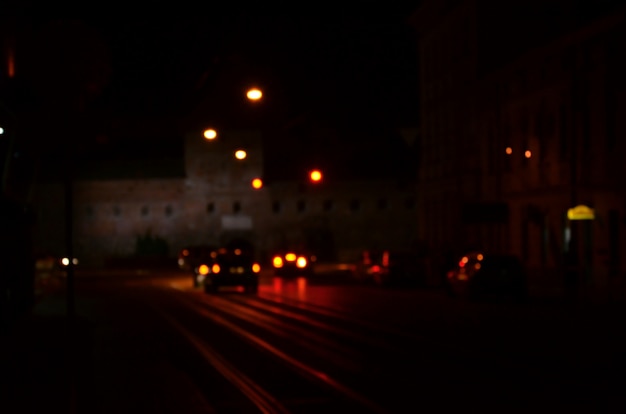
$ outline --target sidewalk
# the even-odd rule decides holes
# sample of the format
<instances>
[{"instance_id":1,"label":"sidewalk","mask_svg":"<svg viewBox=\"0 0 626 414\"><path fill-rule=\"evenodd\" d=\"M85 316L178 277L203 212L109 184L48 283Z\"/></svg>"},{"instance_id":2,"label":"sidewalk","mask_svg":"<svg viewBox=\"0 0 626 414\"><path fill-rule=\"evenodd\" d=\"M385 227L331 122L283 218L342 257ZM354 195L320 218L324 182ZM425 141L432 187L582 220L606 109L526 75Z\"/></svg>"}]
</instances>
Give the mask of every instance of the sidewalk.
<instances>
[{"instance_id":1,"label":"sidewalk","mask_svg":"<svg viewBox=\"0 0 626 414\"><path fill-rule=\"evenodd\" d=\"M213 411L184 372L172 361L166 344L171 343L172 337L168 328L147 311L138 306L133 296L88 296L79 294L76 298L76 317L71 324L66 315L66 300L62 291L49 291L44 295L40 295L33 311L16 322L9 332L0 334L0 379L3 385L0 389L0 412L4 414L23 413L84 413L88 414L133 413L209 413Z\"/></svg>"}]
</instances>

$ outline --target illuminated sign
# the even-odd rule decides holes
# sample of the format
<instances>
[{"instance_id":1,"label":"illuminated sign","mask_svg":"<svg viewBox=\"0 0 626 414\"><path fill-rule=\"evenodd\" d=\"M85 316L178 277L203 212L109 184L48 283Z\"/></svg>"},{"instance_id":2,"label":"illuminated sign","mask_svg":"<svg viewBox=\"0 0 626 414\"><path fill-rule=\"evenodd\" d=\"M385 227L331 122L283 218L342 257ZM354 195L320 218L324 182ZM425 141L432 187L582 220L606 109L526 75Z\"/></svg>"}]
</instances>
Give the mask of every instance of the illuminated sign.
<instances>
[{"instance_id":1,"label":"illuminated sign","mask_svg":"<svg viewBox=\"0 0 626 414\"><path fill-rule=\"evenodd\" d=\"M568 209L567 214L569 220L591 220L595 219L595 214L594 209L584 205L579 205L572 208Z\"/></svg>"}]
</instances>

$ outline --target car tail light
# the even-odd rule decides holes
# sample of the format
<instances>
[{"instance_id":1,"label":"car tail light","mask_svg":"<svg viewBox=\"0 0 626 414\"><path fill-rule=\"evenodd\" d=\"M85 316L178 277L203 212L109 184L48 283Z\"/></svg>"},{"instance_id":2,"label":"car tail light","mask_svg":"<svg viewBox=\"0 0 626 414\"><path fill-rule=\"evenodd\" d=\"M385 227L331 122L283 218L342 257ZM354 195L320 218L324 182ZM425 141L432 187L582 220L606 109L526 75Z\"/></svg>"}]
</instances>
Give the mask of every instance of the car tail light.
<instances>
[{"instance_id":1,"label":"car tail light","mask_svg":"<svg viewBox=\"0 0 626 414\"><path fill-rule=\"evenodd\" d=\"M252 266L252 269L254 273L259 273L261 269L260 265L258 263L254 263Z\"/></svg>"},{"instance_id":2,"label":"car tail light","mask_svg":"<svg viewBox=\"0 0 626 414\"><path fill-rule=\"evenodd\" d=\"M273 258L273 264L275 268L281 268L283 265L283 261L281 257L277 256Z\"/></svg>"},{"instance_id":3,"label":"car tail light","mask_svg":"<svg viewBox=\"0 0 626 414\"><path fill-rule=\"evenodd\" d=\"M296 262L297 267L301 268L305 268L307 265L307 259L304 257L298 257L297 261Z\"/></svg>"},{"instance_id":4,"label":"car tail light","mask_svg":"<svg viewBox=\"0 0 626 414\"><path fill-rule=\"evenodd\" d=\"M217 264L213 264L212 269L211 267L212 273L216 274L220 272L220 266Z\"/></svg>"},{"instance_id":5,"label":"car tail light","mask_svg":"<svg viewBox=\"0 0 626 414\"><path fill-rule=\"evenodd\" d=\"M285 255L285 259L290 262L296 261L296 254L292 253L288 253Z\"/></svg>"},{"instance_id":6,"label":"car tail light","mask_svg":"<svg viewBox=\"0 0 626 414\"><path fill-rule=\"evenodd\" d=\"M207 275L209 272L209 268L207 265L203 264L199 266L198 270L199 274L203 275Z\"/></svg>"},{"instance_id":7,"label":"car tail light","mask_svg":"<svg viewBox=\"0 0 626 414\"><path fill-rule=\"evenodd\" d=\"M382 265L386 267L390 266L389 265L389 253L388 251L384 251L382 257Z\"/></svg>"}]
</instances>

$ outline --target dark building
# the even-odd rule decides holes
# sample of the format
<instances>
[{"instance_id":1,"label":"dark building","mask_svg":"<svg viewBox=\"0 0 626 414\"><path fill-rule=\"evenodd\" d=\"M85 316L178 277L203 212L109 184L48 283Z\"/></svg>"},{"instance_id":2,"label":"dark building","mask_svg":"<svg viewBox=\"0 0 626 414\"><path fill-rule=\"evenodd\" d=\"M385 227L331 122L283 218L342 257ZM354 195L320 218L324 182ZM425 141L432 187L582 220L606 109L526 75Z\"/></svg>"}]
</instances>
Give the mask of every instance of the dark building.
<instances>
[{"instance_id":1,"label":"dark building","mask_svg":"<svg viewBox=\"0 0 626 414\"><path fill-rule=\"evenodd\" d=\"M511 2L499 4L479 1L425 1L412 18L419 40L421 107L420 111L422 160L419 181L420 236L439 252L450 249L458 253L473 248L514 252L524 259L539 282L556 288L562 284L562 269L567 255L575 252L579 271L589 289L623 281L625 269L625 189L621 180L626 174L620 155L626 144L624 83L622 73L626 23L623 11L613 2L560 2ZM593 220L568 219L568 210L580 205L593 208Z\"/></svg>"}]
</instances>

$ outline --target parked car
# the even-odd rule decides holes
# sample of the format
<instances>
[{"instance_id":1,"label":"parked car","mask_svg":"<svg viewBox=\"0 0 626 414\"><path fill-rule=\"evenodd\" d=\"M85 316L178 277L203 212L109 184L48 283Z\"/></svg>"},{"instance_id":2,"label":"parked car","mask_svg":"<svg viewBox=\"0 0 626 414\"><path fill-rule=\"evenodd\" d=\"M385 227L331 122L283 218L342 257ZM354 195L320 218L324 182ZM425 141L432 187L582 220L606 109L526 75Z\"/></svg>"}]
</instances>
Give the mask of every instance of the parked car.
<instances>
[{"instance_id":1,"label":"parked car","mask_svg":"<svg viewBox=\"0 0 626 414\"><path fill-rule=\"evenodd\" d=\"M457 297L472 299L481 299L497 297L506 297L518 300L523 300L527 298L528 291L526 270L520 259L514 255L504 254L491 254L480 252L471 252L461 257L455 267L446 273L446 286L450 294Z\"/></svg>"},{"instance_id":2,"label":"parked car","mask_svg":"<svg viewBox=\"0 0 626 414\"><path fill-rule=\"evenodd\" d=\"M196 280L203 285L206 293L215 293L223 286L243 286L246 292L255 293L258 291L260 266L254 259L252 252L238 247L223 247L216 250L214 255L210 255L208 260L202 262L193 270L196 276Z\"/></svg>"},{"instance_id":3,"label":"parked car","mask_svg":"<svg viewBox=\"0 0 626 414\"><path fill-rule=\"evenodd\" d=\"M415 252L408 250L394 250L366 249L361 252L358 260L354 267L353 274L357 281L364 282L372 282L379 285L426 285L427 275L425 263Z\"/></svg>"},{"instance_id":4,"label":"parked car","mask_svg":"<svg viewBox=\"0 0 626 414\"><path fill-rule=\"evenodd\" d=\"M203 277L199 277L198 268L202 263L206 264L211 262L216 257L218 248L210 245L194 245L182 248L178 255L178 267L182 270L191 272L193 275L193 279L194 287L199 287L202 283Z\"/></svg>"},{"instance_id":5,"label":"parked car","mask_svg":"<svg viewBox=\"0 0 626 414\"><path fill-rule=\"evenodd\" d=\"M308 252L297 249L291 249L275 253L272 257L272 265L276 276L310 276L314 274L313 267L316 260L316 256Z\"/></svg>"}]
</instances>

